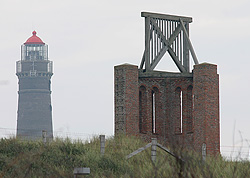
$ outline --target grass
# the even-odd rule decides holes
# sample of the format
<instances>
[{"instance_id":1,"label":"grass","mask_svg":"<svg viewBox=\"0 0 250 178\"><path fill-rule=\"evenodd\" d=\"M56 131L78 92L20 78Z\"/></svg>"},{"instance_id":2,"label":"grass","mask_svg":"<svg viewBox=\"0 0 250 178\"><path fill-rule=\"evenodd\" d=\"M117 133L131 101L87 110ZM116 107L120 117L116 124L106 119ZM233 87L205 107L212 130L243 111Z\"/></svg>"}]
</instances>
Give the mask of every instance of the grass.
<instances>
[{"instance_id":1,"label":"grass","mask_svg":"<svg viewBox=\"0 0 250 178\"><path fill-rule=\"evenodd\" d=\"M185 161L184 165L178 160L157 148L157 159L155 163L150 160L151 155L150 148L127 160L126 155L147 144L141 140L133 137L119 136L121 137L110 138L106 139L105 155L101 157L99 138L95 136L90 142L74 141L67 139L63 140L57 138L45 145L40 141L23 141L13 138L0 140L0 177L7 178L18 177L22 178L53 177L73 177L73 169L77 167L90 167L91 173L88 177L118 178L121 177L128 178L133 177L137 178L146 177L169 177L173 178L178 177L196 178L203 177L210 178L250 177L250 163L247 161L227 161L220 157L207 158L206 162L203 162L200 157L193 153L180 151L175 150L175 153L182 157Z\"/></svg>"}]
</instances>

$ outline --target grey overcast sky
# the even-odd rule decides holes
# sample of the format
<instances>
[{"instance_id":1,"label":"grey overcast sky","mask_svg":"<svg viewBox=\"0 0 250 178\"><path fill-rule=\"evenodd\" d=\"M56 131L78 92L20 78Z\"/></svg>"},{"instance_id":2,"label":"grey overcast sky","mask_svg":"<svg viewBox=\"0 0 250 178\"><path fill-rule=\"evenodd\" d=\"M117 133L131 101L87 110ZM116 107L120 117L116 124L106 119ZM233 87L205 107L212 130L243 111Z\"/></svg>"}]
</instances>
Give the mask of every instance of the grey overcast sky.
<instances>
[{"instance_id":1,"label":"grey overcast sky","mask_svg":"<svg viewBox=\"0 0 250 178\"><path fill-rule=\"evenodd\" d=\"M124 1L114 0L13 0L0 0L0 58L1 62L0 73L0 133L2 137L15 132L16 127L18 90L18 82L15 72L15 62L20 59L20 46L30 37L33 30L37 30L37 34L49 47L49 59L54 62L54 74L52 78L52 90L53 124L55 133L81 133L78 135L104 134L112 135L114 130L113 81L113 67L118 64L127 63L139 65L144 49L144 19L139 15L143 11L154 12L194 17L190 27L190 37L200 63L205 62L217 64L220 77L220 105L221 127L221 150L224 155L230 155L233 143L240 147L243 139L243 148L248 148L248 142L250 138L250 125L249 106L250 96L248 92L250 87L249 60L250 21L249 0L153 0L128 0ZM165 56L156 69L160 70L175 71L176 67L169 57ZM248 155L248 149L244 149L243 153Z\"/></svg>"}]
</instances>

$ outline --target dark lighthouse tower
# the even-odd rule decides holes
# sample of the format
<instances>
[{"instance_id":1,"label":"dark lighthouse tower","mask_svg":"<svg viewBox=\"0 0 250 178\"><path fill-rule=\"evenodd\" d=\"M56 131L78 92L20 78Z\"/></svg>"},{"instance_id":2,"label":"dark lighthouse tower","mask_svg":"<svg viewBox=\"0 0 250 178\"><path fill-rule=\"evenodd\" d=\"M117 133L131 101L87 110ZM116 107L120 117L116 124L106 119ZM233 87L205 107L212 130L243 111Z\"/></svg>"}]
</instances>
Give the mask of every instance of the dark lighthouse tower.
<instances>
[{"instance_id":1,"label":"dark lighthouse tower","mask_svg":"<svg viewBox=\"0 0 250 178\"><path fill-rule=\"evenodd\" d=\"M21 46L21 60L16 62L16 74L19 80L19 91L17 119L17 137L20 137L26 139L34 140L42 138L42 132L46 130L46 138L53 138L52 116L51 95L51 76L53 75L52 68L52 61L48 61L48 46L40 38L36 36L36 31L33 31L33 35Z\"/></svg>"}]
</instances>

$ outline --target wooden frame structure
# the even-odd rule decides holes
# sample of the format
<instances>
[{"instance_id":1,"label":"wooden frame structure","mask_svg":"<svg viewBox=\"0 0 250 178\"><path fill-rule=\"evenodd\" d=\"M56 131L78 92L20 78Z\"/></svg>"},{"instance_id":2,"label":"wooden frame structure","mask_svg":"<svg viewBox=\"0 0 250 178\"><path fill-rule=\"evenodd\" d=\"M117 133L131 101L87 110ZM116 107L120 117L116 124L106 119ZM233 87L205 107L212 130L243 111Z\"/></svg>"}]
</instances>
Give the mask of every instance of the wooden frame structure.
<instances>
[{"instance_id":1,"label":"wooden frame structure","mask_svg":"<svg viewBox=\"0 0 250 178\"><path fill-rule=\"evenodd\" d=\"M157 142L157 138L151 138L152 141L145 146L138 149L126 156L126 159L129 159L139 153L145 150L150 147L151 147L151 159L154 163L156 160L156 147L158 147L172 156L184 163L186 161L182 159L183 158L177 156L168 149L162 145L158 143Z\"/></svg>"},{"instance_id":2,"label":"wooden frame structure","mask_svg":"<svg viewBox=\"0 0 250 178\"><path fill-rule=\"evenodd\" d=\"M140 16L145 17L145 49L142 60L140 65L140 69L144 68L146 72L154 70L154 69L167 51L181 72L184 73L190 73L189 60L189 51L190 51L195 64L199 64L191 42L189 38L189 25L192 21L191 17L176 16L164 14L152 13L146 12L142 12Z\"/></svg>"}]
</instances>

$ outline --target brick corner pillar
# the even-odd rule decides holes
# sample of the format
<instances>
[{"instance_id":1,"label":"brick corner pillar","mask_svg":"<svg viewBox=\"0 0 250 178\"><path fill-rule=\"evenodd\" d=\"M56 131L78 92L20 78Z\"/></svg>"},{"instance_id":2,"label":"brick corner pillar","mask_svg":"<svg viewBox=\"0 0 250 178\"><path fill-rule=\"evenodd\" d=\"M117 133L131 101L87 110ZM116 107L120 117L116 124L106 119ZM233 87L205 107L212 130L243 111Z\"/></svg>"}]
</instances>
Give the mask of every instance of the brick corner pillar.
<instances>
[{"instance_id":1,"label":"brick corner pillar","mask_svg":"<svg viewBox=\"0 0 250 178\"><path fill-rule=\"evenodd\" d=\"M137 135L139 132L139 99L138 76L138 66L134 65L126 64L122 64L124 65L119 65L114 67L114 88L115 118L115 135L119 134L132 135Z\"/></svg>"},{"instance_id":2,"label":"brick corner pillar","mask_svg":"<svg viewBox=\"0 0 250 178\"><path fill-rule=\"evenodd\" d=\"M193 89L194 103L193 107L194 127L194 149L199 153L210 155L215 155L220 154L220 129L219 106L219 76L217 73L217 65L205 63L202 64L196 65L195 64L193 72Z\"/></svg>"}]
</instances>

